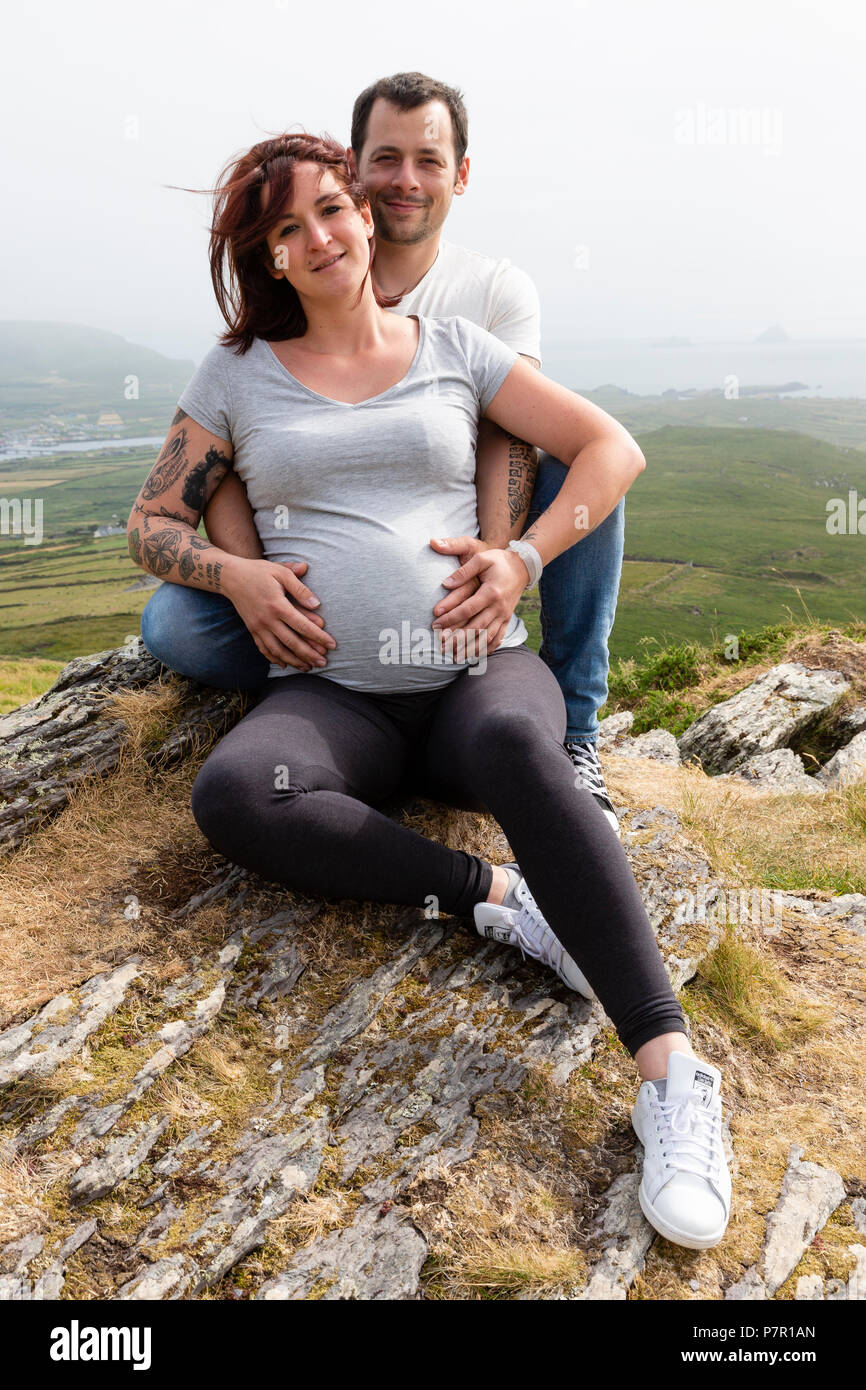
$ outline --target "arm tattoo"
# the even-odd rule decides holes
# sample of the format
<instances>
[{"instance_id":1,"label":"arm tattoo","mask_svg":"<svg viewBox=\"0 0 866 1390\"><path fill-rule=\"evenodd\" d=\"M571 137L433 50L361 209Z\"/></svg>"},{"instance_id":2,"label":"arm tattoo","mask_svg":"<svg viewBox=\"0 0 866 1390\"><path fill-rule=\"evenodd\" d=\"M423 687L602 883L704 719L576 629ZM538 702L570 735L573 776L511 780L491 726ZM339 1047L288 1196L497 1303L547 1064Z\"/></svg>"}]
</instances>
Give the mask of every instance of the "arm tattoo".
<instances>
[{"instance_id":1,"label":"arm tattoo","mask_svg":"<svg viewBox=\"0 0 866 1390\"><path fill-rule=\"evenodd\" d=\"M178 528L164 527L145 539L143 553L153 574L162 577L166 575L178 564L182 533Z\"/></svg>"},{"instance_id":2,"label":"arm tattoo","mask_svg":"<svg viewBox=\"0 0 866 1390\"><path fill-rule=\"evenodd\" d=\"M206 558L206 553L219 553L216 547L199 537L185 524L172 517L176 525L167 525L159 518L140 513L144 535L143 541L139 539L138 529L130 533L130 550L136 537L134 557L144 569L160 578L166 578L189 584L196 581L192 586L222 592L222 562Z\"/></svg>"},{"instance_id":3,"label":"arm tattoo","mask_svg":"<svg viewBox=\"0 0 866 1390\"><path fill-rule=\"evenodd\" d=\"M145 500L152 500L168 491L179 478L187 466L186 447L186 429L181 429L178 433L166 441L155 464L143 486L140 495Z\"/></svg>"},{"instance_id":4,"label":"arm tattoo","mask_svg":"<svg viewBox=\"0 0 866 1390\"><path fill-rule=\"evenodd\" d=\"M171 425L173 427L180 423L184 420L188 418L188 414L179 407L178 407L172 420Z\"/></svg>"},{"instance_id":5,"label":"arm tattoo","mask_svg":"<svg viewBox=\"0 0 866 1390\"><path fill-rule=\"evenodd\" d=\"M535 448L509 434L508 473L508 502L510 523L512 526L528 511L535 482L537 467L537 458Z\"/></svg>"},{"instance_id":6,"label":"arm tattoo","mask_svg":"<svg viewBox=\"0 0 866 1390\"><path fill-rule=\"evenodd\" d=\"M137 527L130 533L128 543L131 556L136 564L142 565L142 547L139 529Z\"/></svg>"},{"instance_id":7,"label":"arm tattoo","mask_svg":"<svg viewBox=\"0 0 866 1390\"><path fill-rule=\"evenodd\" d=\"M230 467L230 462L221 451L213 447L209 447L203 460L196 464L184 480L182 495L182 502L200 516L209 498L207 486L208 476L213 470L219 469L222 474Z\"/></svg>"}]
</instances>

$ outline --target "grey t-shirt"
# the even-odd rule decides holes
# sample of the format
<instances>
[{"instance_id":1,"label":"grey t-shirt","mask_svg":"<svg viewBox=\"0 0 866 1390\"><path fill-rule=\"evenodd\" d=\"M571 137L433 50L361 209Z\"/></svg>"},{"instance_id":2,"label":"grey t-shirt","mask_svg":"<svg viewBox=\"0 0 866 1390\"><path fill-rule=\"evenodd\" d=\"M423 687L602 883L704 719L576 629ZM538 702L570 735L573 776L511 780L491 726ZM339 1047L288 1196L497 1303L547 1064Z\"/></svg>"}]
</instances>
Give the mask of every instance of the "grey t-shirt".
<instances>
[{"instance_id":1,"label":"grey t-shirt","mask_svg":"<svg viewBox=\"0 0 866 1390\"><path fill-rule=\"evenodd\" d=\"M208 353L180 398L180 407L200 425L233 444L235 470L245 484L266 558L273 561L307 560L304 581L321 600L320 612L337 645L317 673L350 688L379 694L444 687L471 662L445 660L432 633L433 606L448 593L441 581L456 569L457 557L439 554L429 546L430 537L478 536L474 458L478 423L519 355L485 330L463 317L420 318L417 352L404 378L390 389L357 404L335 401L303 385L280 363L269 344L258 337L244 356L219 344ZM519 645L528 636L523 622L514 614L501 645ZM295 668L270 667L271 677L297 675Z\"/></svg>"}]
</instances>

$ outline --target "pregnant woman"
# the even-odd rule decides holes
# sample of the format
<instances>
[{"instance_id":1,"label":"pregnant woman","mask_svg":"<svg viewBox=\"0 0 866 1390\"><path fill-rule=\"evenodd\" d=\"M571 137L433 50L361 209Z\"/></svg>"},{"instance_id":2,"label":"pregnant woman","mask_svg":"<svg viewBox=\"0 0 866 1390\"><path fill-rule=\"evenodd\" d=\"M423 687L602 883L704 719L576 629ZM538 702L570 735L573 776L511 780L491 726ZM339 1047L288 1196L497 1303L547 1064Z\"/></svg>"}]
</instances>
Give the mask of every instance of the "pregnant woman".
<instances>
[{"instance_id":1,"label":"pregnant woman","mask_svg":"<svg viewBox=\"0 0 866 1390\"><path fill-rule=\"evenodd\" d=\"M271 663L267 692L206 759L193 788L193 814L209 842L232 861L302 893L421 906L474 917L478 931L548 963L572 989L601 1001L643 1078L632 1119L646 1152L640 1196L645 1215L668 1240L706 1249L721 1240L730 1214L730 1181L721 1140L720 1072L694 1055L630 866L600 806L576 778L563 742L567 713L553 672L529 649L514 607L542 567L587 533L575 527L576 508L594 526L605 520L645 464L628 432L591 403L542 376L500 341L462 317L438 320L389 314L371 281L373 223L362 187L353 181L342 146L306 134L262 142L228 166L218 184L211 244L213 282L228 329L184 391L166 443L132 510L127 533L135 561L160 578L226 595ZM505 549L479 548L456 572L435 538L478 535L474 478L477 423L484 414L512 434L572 463L559 495L522 540ZM444 846L396 823L380 809L409 773L440 801L494 815L519 861L502 867ZM246 485L265 559L231 555L196 534L202 512L230 467ZM457 650L447 631L470 620L478 648ZM478 587L431 622L443 589Z\"/></svg>"}]
</instances>

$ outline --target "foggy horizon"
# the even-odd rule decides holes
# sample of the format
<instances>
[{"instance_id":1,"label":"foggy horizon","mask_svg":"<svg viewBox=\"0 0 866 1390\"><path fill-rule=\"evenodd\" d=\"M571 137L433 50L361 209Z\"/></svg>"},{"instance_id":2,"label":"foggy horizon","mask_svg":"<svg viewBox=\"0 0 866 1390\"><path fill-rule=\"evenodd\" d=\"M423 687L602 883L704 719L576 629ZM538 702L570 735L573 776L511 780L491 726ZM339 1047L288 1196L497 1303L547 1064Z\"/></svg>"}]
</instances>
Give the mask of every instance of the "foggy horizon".
<instances>
[{"instance_id":1,"label":"foggy horizon","mask_svg":"<svg viewBox=\"0 0 866 1390\"><path fill-rule=\"evenodd\" d=\"M776 323L797 341L866 339L866 287L861 267L865 196L856 169L862 163L864 20L847 0L824 7L771 0L758 11L741 1L700 11L678 0L648 10L633 0L536 4L529 24L524 7L511 2L470 12L448 0L430 16L405 12L390 0L371 14L340 3L333 24L340 41L316 55L316 29L284 0L170 6L161 0L145 13L96 0L73 12L50 0L38 10L9 17L11 63L2 98L7 133L3 170L20 215L7 218L2 318L78 323L110 331L171 357L198 360L222 329L206 266L208 199L166 186L209 187L229 156L268 134L299 124L347 142L352 102L363 86L388 73L416 67L461 89L470 114L470 177L466 197L454 200L444 237L493 256L506 256L532 276L541 296L543 344L644 342L678 336L705 343L748 343Z\"/></svg>"}]
</instances>

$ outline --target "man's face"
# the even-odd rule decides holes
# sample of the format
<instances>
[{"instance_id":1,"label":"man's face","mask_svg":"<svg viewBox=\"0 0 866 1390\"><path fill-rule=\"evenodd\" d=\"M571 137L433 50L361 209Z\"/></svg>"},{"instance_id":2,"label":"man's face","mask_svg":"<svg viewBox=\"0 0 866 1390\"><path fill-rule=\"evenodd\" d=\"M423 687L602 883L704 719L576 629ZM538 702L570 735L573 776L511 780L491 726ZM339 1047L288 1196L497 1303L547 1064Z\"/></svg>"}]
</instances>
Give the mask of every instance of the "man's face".
<instances>
[{"instance_id":1,"label":"man's face","mask_svg":"<svg viewBox=\"0 0 866 1390\"><path fill-rule=\"evenodd\" d=\"M469 162L467 157L456 167L450 111L443 102L436 100L404 112L383 98L378 98L371 109L365 141L358 162L359 179L366 185L377 237L381 240L406 245L422 242L437 233L446 219L454 193L462 194L468 178Z\"/></svg>"}]
</instances>

